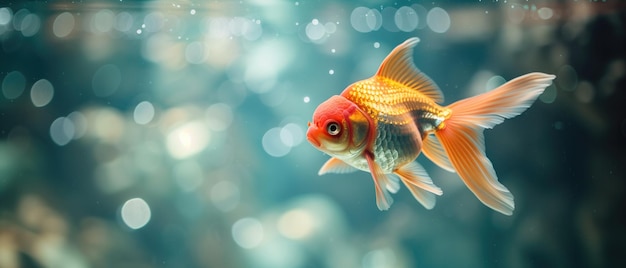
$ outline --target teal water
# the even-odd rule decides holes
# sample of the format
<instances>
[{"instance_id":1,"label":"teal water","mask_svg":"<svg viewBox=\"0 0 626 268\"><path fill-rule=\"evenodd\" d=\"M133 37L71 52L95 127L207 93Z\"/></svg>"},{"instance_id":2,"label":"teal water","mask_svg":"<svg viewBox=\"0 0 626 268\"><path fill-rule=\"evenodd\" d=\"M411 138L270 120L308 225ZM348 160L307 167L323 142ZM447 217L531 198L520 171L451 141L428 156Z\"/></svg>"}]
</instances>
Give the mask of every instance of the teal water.
<instances>
[{"instance_id":1,"label":"teal water","mask_svg":"<svg viewBox=\"0 0 626 268\"><path fill-rule=\"evenodd\" d=\"M0 267L553 267L621 267L626 265L624 197L626 121L624 7L620 1L292 1L270 0L226 1L125 1L0 1ZM455 174L442 170L420 155L418 159L444 193L431 211L422 207L405 188L396 193L390 211L377 210L371 175L363 172L317 176L317 172L328 157L306 142L305 131L316 106L354 82L374 74L383 58L397 45L411 37L420 37L414 56L416 66L434 80L445 94L445 104L492 89L513 78L534 71L556 74L556 80L527 112L485 132L486 150L502 183L514 193L516 206L513 216L504 216L481 204Z\"/></svg>"}]
</instances>

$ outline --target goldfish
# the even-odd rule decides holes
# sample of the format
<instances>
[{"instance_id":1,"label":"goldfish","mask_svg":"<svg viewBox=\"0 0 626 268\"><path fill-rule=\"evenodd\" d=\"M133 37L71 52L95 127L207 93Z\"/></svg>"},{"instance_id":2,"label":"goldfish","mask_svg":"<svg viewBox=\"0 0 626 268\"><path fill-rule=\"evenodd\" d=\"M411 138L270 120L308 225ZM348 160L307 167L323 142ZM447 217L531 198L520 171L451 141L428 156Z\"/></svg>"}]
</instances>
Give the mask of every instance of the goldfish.
<instances>
[{"instance_id":1,"label":"goldfish","mask_svg":"<svg viewBox=\"0 0 626 268\"><path fill-rule=\"evenodd\" d=\"M513 196L509 190L499 182L491 161L486 157L483 131L501 123L524 112L552 82L556 76L538 72L529 73L511 80L493 90L443 106L444 96L438 86L413 64L413 49L420 39L414 36L394 48L381 64L376 74L369 78L351 84L339 95L332 96L316 108L306 134L307 139L313 146L332 157L319 169L318 174L336 173L343 174L359 170L371 173L374 184L377 208L382 211L389 209L393 202L391 195L401 188L400 182L406 186L416 200L427 209L435 207L436 197L442 195L443 191L435 185L425 169L415 161L421 152L437 166L451 172L455 172L480 201L488 207L505 215L512 215L515 207Z\"/></svg>"}]
</instances>

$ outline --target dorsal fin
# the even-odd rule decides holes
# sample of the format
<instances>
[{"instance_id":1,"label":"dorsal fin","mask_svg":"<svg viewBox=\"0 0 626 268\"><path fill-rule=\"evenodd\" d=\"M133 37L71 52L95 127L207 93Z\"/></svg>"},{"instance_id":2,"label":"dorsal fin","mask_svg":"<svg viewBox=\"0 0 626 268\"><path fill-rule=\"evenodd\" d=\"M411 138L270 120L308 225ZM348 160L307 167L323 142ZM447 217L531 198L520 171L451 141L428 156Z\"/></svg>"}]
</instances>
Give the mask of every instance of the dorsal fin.
<instances>
[{"instance_id":1,"label":"dorsal fin","mask_svg":"<svg viewBox=\"0 0 626 268\"><path fill-rule=\"evenodd\" d=\"M417 69L413 62L413 47L419 42L419 38L413 37L399 45L385 58L376 74L378 76L391 79L410 88L414 89L431 98L438 103L442 103L444 99L441 91L431 79Z\"/></svg>"}]
</instances>

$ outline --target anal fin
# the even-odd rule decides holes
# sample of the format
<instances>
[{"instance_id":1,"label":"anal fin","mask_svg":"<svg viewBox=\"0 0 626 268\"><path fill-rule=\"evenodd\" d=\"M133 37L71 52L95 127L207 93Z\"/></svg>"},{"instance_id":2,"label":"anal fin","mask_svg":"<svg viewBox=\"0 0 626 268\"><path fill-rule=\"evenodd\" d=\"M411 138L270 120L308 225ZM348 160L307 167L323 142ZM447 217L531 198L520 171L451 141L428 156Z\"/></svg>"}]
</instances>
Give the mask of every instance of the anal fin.
<instances>
[{"instance_id":1,"label":"anal fin","mask_svg":"<svg viewBox=\"0 0 626 268\"><path fill-rule=\"evenodd\" d=\"M441 168L446 170L450 172L455 172L454 166L453 166L448 157L445 150L441 144L436 136L432 135L427 135L423 140L423 144L422 151L426 157Z\"/></svg>"}]
</instances>

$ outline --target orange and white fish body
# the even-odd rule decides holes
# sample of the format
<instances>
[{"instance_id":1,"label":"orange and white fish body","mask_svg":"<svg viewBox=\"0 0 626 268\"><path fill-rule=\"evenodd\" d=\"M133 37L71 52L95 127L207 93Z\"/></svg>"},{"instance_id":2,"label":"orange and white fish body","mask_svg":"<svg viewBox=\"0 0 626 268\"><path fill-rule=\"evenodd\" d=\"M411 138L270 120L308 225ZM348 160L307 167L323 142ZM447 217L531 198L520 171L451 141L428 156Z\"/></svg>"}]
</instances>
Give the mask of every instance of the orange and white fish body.
<instances>
[{"instance_id":1,"label":"orange and white fish body","mask_svg":"<svg viewBox=\"0 0 626 268\"><path fill-rule=\"evenodd\" d=\"M435 204L435 195L442 195L442 190L434 184L422 166L414 161L421 152L440 167L449 171L457 172L468 188L487 206L506 215L511 215L514 209L513 197L506 187L499 183L494 168L484 152L483 129L492 127L521 113L529 107L556 76L540 73L532 73L516 78L489 92L459 101L445 107L437 104L443 102L443 95L437 86L413 64L413 48L420 40L416 38L411 38L398 46L387 56L374 76L350 85L339 95L335 95L318 106L307 131L307 138L312 145L331 156L319 171L320 175L327 173L345 173L361 170L371 173L374 181L377 207L381 210L387 210L393 202L390 194L399 191L401 181L423 206L431 210Z\"/></svg>"}]
</instances>

